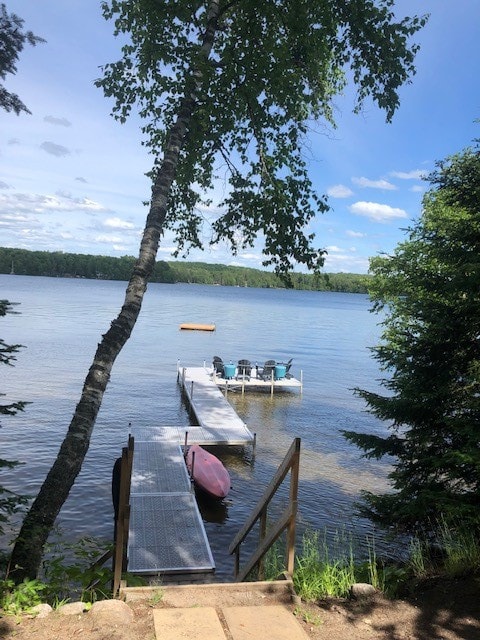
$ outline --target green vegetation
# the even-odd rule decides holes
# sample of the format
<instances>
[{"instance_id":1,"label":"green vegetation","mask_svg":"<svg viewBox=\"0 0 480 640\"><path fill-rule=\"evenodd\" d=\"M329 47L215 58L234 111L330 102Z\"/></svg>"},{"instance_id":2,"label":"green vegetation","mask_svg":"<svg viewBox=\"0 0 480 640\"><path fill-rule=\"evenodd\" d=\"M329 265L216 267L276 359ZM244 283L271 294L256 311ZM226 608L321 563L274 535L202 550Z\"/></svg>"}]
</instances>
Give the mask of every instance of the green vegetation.
<instances>
[{"instance_id":1,"label":"green vegetation","mask_svg":"<svg viewBox=\"0 0 480 640\"><path fill-rule=\"evenodd\" d=\"M382 343L374 349L374 356L388 375L382 382L387 393L383 395L365 390L357 390L358 395L366 400L370 413L389 423L390 436L385 437L348 431L344 435L364 451L366 458L391 457L392 470L389 476L394 490L386 494L363 493L360 511L373 521L387 527L414 533L428 540L440 514L451 530L456 530L458 522L462 522L462 528L476 533L480 531L480 261L480 152L479 147L462 152L439 163L429 180L433 187L424 197L422 216L409 232L408 239L398 246L393 255L372 259L370 291L375 311L386 311Z\"/></svg>"},{"instance_id":2,"label":"green vegetation","mask_svg":"<svg viewBox=\"0 0 480 640\"><path fill-rule=\"evenodd\" d=\"M0 273L13 273L23 275L99 279L129 281L136 259L127 255L120 258L96 255L74 254L59 252L33 251L0 247ZM151 281L162 283L186 283L263 288L286 288L285 282L274 273L257 269L195 262L159 261L155 265ZM340 273L334 274L312 274L292 273L291 278L291 285L294 289L359 293L367 293L369 275Z\"/></svg>"},{"instance_id":3,"label":"green vegetation","mask_svg":"<svg viewBox=\"0 0 480 640\"><path fill-rule=\"evenodd\" d=\"M326 539L326 531L321 539L319 532L308 532L303 536L301 553L296 557L296 564L293 579L296 593L307 602L313 602L325 597L347 597L351 587L356 581L355 574L355 567L351 545L345 546L345 540L343 536L336 538L333 551L329 549Z\"/></svg>"},{"instance_id":4,"label":"green vegetation","mask_svg":"<svg viewBox=\"0 0 480 640\"><path fill-rule=\"evenodd\" d=\"M36 579L31 580L26 579L17 585L15 585L12 579L0 580L0 608L5 614L12 615L17 615L25 612L29 612L33 607L45 601L43 594L46 588L46 584Z\"/></svg>"},{"instance_id":5,"label":"green vegetation","mask_svg":"<svg viewBox=\"0 0 480 640\"><path fill-rule=\"evenodd\" d=\"M60 539L48 548L46 557L42 565L41 579L25 579L16 585L8 574L0 582L0 608L7 614L18 614L29 610L44 601L55 608L71 600L79 600L87 604L103 599L111 597L111 587L113 576L110 566L105 566L98 562L109 548L106 544L94 538L86 536L73 543L68 543Z\"/></svg>"},{"instance_id":6,"label":"green vegetation","mask_svg":"<svg viewBox=\"0 0 480 640\"><path fill-rule=\"evenodd\" d=\"M42 565L41 575L45 585L45 596L47 601L52 604L71 599L77 599L87 603L110 597L113 575L110 567L98 563L109 547L103 542L89 536L85 536L73 543L68 543L61 539L46 549L47 556Z\"/></svg>"},{"instance_id":7,"label":"green vegetation","mask_svg":"<svg viewBox=\"0 0 480 640\"><path fill-rule=\"evenodd\" d=\"M460 527L453 529L443 519L434 524L436 546L428 545L417 537L411 539L409 554L407 560L401 564L384 561L377 557L373 536L367 538L368 559L362 560L356 557L351 538L342 533L337 532L332 543L327 543L326 532L308 531L303 535L301 548L296 556L293 580L296 593L306 602L314 602L329 597L348 597L353 584L359 582L370 584L377 590L392 598L414 590L419 581L440 576L451 578L480 574L480 542L473 533ZM285 568L285 562L280 559L282 546L274 545L277 550L266 557L266 573L269 579L277 578ZM274 563L269 566L273 557Z\"/></svg>"},{"instance_id":8,"label":"green vegetation","mask_svg":"<svg viewBox=\"0 0 480 640\"><path fill-rule=\"evenodd\" d=\"M480 574L480 541L471 532L459 527L453 530L443 519L435 524L436 542L435 548L416 538L412 538L408 560L401 565L384 562L377 558L373 536L367 539L368 560L359 560L355 556L351 537L342 532L337 532L332 543L328 544L326 532L308 531L303 535L301 549L297 555L293 580L296 593L306 602L315 602L329 597L344 598L349 596L351 587L355 582L367 582L377 590L392 598L414 590L419 581L442 576L449 578ZM61 541L51 548L43 564L42 580L25 580L17 585L9 578L0 579L0 609L6 614L17 615L30 609L41 602L47 602L55 608L70 600L80 600L88 604L111 596L112 570L108 567L99 567L96 563L107 549L106 545L93 538L85 537L71 544ZM285 545L278 541L271 548L266 557L265 568L267 579L276 579L284 571L285 563L282 551ZM156 607L165 595L160 584L148 601L149 606ZM139 586L145 583L137 577L125 574L128 586ZM300 617L311 615L299 605L295 613ZM321 624L320 616L306 620L312 624Z\"/></svg>"},{"instance_id":9,"label":"green vegetation","mask_svg":"<svg viewBox=\"0 0 480 640\"><path fill-rule=\"evenodd\" d=\"M21 510L26 503L27 498L5 488L4 486L0 485L0 535L4 535L4 527L11 516ZM16 359L16 355L23 345L18 344L10 345L0 338L0 364L4 364L8 366L13 366ZM16 401L0 404L0 416L14 416L18 411L23 411L27 403L23 401ZM6 300L0 300L0 317L14 313L14 304ZM0 458L0 470L3 468L12 468L20 464L18 461L7 460ZM0 566L6 562L3 550L0 550ZM6 395L0 391L0 396Z\"/></svg>"}]
</instances>

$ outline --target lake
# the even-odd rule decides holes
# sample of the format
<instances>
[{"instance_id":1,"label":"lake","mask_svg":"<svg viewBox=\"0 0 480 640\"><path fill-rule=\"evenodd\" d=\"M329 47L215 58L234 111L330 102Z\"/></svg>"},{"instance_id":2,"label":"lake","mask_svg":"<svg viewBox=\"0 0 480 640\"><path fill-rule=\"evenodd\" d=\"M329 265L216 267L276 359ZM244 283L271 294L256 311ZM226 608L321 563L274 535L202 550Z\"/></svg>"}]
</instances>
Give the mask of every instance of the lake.
<instances>
[{"instance_id":1,"label":"lake","mask_svg":"<svg viewBox=\"0 0 480 640\"><path fill-rule=\"evenodd\" d=\"M353 505L361 489L381 491L387 488L387 463L361 459L360 451L342 438L341 429L386 434L386 426L367 413L364 402L352 393L355 387L378 391L380 372L368 349L379 341L379 317L369 312L370 304L367 295L178 284L150 284L133 335L117 359L93 433L90 449L82 470L57 521L68 539L87 534L108 539L112 536L111 474L114 461L126 444L130 425L189 425L189 417L176 380L177 364L188 366L210 365L214 354L234 363L242 357L262 365L266 359L293 360L291 372L297 379L303 372L303 395L296 390L277 394L229 393L227 397L252 432L258 434L255 459L250 449L221 449L219 455L232 476L232 490L224 501L212 508L207 502L200 505L220 580L232 580L233 562L227 547L262 494L295 437L301 437L301 466L299 496L299 537L306 528L325 530L329 538L344 530L364 549L366 535L372 533L372 524L356 516ZM2 420L1 457L24 462L18 469L3 472L2 483L18 492L35 495L57 453L72 416L98 342L121 307L126 284L122 282L0 275L0 298L20 303L17 314L0 318L0 335L8 343L24 344L14 368L1 367L3 402L21 400L32 402L21 415ZM216 332L179 331L180 322L216 323ZM374 532L380 550L390 550L379 532ZM275 511L287 497L281 491Z\"/></svg>"}]
</instances>

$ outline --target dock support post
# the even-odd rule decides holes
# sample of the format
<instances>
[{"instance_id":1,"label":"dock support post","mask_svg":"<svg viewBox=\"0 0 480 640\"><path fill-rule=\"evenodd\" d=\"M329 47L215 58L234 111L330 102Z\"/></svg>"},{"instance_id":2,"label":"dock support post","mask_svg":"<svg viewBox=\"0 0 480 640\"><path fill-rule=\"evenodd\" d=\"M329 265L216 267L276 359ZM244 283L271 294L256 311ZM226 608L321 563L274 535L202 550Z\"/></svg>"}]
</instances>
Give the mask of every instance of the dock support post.
<instances>
[{"instance_id":1,"label":"dock support post","mask_svg":"<svg viewBox=\"0 0 480 640\"><path fill-rule=\"evenodd\" d=\"M256 431L253 435L253 442L252 457L254 461L256 453L257 436Z\"/></svg>"}]
</instances>

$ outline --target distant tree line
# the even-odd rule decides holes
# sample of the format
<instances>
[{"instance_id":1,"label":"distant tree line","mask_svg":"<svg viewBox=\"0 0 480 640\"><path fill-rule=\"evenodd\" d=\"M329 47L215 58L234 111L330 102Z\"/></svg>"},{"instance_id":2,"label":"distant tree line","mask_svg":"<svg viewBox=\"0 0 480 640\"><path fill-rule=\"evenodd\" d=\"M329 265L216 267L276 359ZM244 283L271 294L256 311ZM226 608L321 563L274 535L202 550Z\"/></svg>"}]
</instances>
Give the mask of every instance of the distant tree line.
<instances>
[{"instance_id":1,"label":"distant tree line","mask_svg":"<svg viewBox=\"0 0 480 640\"><path fill-rule=\"evenodd\" d=\"M0 273L22 275L113 280L128 281L135 261L133 256L116 257L58 252L34 251L12 248L0 248ZM274 273L257 269L196 262L157 261L151 281L162 283L187 283L264 288L285 288L286 284ZM293 273L291 277L293 289L361 293L366 293L369 279L368 275L346 273L324 274L318 275L299 273Z\"/></svg>"}]
</instances>

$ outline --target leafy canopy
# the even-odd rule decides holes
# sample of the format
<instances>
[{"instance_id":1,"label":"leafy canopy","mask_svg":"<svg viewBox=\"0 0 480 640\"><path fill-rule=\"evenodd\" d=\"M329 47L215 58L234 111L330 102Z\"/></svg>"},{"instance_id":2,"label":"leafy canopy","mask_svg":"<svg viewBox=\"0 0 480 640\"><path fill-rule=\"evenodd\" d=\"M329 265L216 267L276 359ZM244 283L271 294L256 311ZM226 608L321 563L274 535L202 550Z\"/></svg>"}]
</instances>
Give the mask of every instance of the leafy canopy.
<instances>
[{"instance_id":1,"label":"leafy canopy","mask_svg":"<svg viewBox=\"0 0 480 640\"><path fill-rule=\"evenodd\" d=\"M389 121L399 103L398 88L413 75L416 45L409 46L409 38L424 25L426 18L395 18L392 0L263 0L213 0L204 3L199 0L115 0L103 3L104 17L115 20L115 34L123 38L122 60L103 66L104 76L95 83L114 99L113 115L123 123L136 106L143 121L144 143L158 161L183 100L196 86L196 104L170 196L165 228L175 231L178 252L204 246L204 220L201 210L212 203L204 194L212 193L219 180L224 182L224 197L219 204L209 240L213 244L226 239L233 253L252 246L257 236L264 236L264 266L273 265L278 272L287 273L297 262L317 270L323 263L324 251L316 248L309 224L316 214L329 209L325 197L316 193L308 175L305 137L312 120L334 125L332 99L342 91L350 74L358 90L357 111L369 96L385 111ZM219 9L213 46L207 61L200 54L203 34L213 5Z\"/></svg>"},{"instance_id":2,"label":"leafy canopy","mask_svg":"<svg viewBox=\"0 0 480 640\"><path fill-rule=\"evenodd\" d=\"M424 197L422 216L410 231L407 240L398 246L393 256L377 257L371 261L371 294L376 311L386 311L382 343L374 349L375 356L388 376L381 381L389 394L383 395L357 389L374 415L390 423L390 436L383 437L346 431L346 437L364 450L367 457L393 456L393 469L390 476L395 493L380 495L365 492L362 511L378 523L408 529L429 529L441 513L447 519L479 524L480 486L480 207L480 151L468 149L437 164L437 170L428 178L434 187Z\"/></svg>"},{"instance_id":3,"label":"leafy canopy","mask_svg":"<svg viewBox=\"0 0 480 640\"><path fill-rule=\"evenodd\" d=\"M33 46L44 41L43 39L35 35L30 31L23 31L23 27L24 21L15 14L8 14L4 3L0 3L0 80L5 81L7 74L15 74L17 70L18 57L26 42ZM22 112L31 113L28 109L16 94L9 92L0 82L0 107L4 109L8 112L12 111L18 115Z\"/></svg>"}]
</instances>

